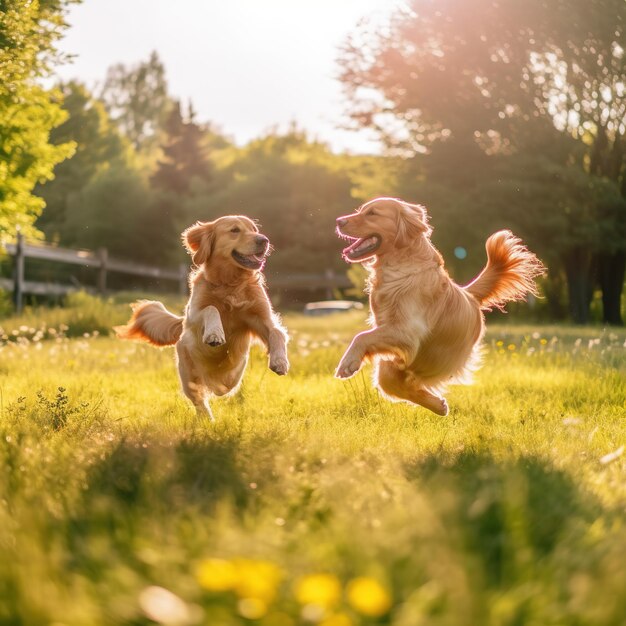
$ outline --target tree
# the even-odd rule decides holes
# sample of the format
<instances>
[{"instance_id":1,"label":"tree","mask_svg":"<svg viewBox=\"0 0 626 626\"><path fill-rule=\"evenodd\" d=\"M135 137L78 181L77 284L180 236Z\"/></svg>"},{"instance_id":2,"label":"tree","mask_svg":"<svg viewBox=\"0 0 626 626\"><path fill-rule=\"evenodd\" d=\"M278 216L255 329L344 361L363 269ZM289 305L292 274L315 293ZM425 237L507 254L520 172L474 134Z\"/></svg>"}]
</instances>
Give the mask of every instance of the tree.
<instances>
[{"instance_id":1,"label":"tree","mask_svg":"<svg viewBox=\"0 0 626 626\"><path fill-rule=\"evenodd\" d=\"M111 118L118 126L123 135L127 137L138 151L148 152L154 149L158 144L163 126L167 118L172 103L167 91L167 84L164 65L156 52L152 52L148 60L129 67L122 64L113 65L108 71L99 97L104 103Z\"/></svg>"},{"instance_id":2,"label":"tree","mask_svg":"<svg viewBox=\"0 0 626 626\"><path fill-rule=\"evenodd\" d=\"M150 184L154 194L149 218L145 225L152 238L159 240L165 236L164 249L172 260L180 256L179 235L182 229L188 225L185 206L190 199L198 195L203 198L212 191L208 188L213 176L213 166L209 158L207 146L211 135L208 128L198 125L194 120L194 113L190 104L186 119L182 116L179 103L175 102L164 125L164 142L161 147L162 157L158 162L156 170L150 178Z\"/></svg>"},{"instance_id":3,"label":"tree","mask_svg":"<svg viewBox=\"0 0 626 626\"><path fill-rule=\"evenodd\" d=\"M188 194L193 178L206 182L211 179L212 173L212 166L207 154L205 136L206 130L194 122L195 115L190 103L187 118L183 119L179 103L175 102L164 125L165 140L162 146L163 158L159 160L157 169L152 177L151 182L156 189L177 194Z\"/></svg>"},{"instance_id":4,"label":"tree","mask_svg":"<svg viewBox=\"0 0 626 626\"><path fill-rule=\"evenodd\" d=\"M147 232L152 225L148 218L152 200L147 182L142 174L123 163L118 162L100 170L89 182L86 186L68 198L66 221L64 228L66 243L71 246L94 249L105 246L111 255L120 258L138 260L147 260L154 264L162 265L163 238L155 240ZM157 255L159 261L154 263Z\"/></svg>"},{"instance_id":5,"label":"tree","mask_svg":"<svg viewBox=\"0 0 626 626\"><path fill-rule=\"evenodd\" d=\"M55 145L73 142L76 147L75 154L55 167L54 179L36 188L36 193L44 199L46 207L36 223L49 239L56 239L63 243L68 243L66 224L68 205L72 197L86 187L97 173L116 161L127 161L129 147L109 118L103 104L92 96L85 86L78 82L72 81L58 86L63 98L63 110L67 112L67 119L50 133L50 140Z\"/></svg>"},{"instance_id":6,"label":"tree","mask_svg":"<svg viewBox=\"0 0 626 626\"><path fill-rule=\"evenodd\" d=\"M215 179L208 193L193 195L186 204L187 221L212 219L226 213L244 213L259 220L263 231L267 234L276 250L272 257L271 271L286 272L322 272L327 269L346 269L339 252L344 245L334 234L335 217L353 209L358 202L351 195L352 184L343 159L332 154L324 144L309 141L304 133L294 128L284 135L271 134L253 141L243 149L234 150L230 165L215 173Z\"/></svg>"},{"instance_id":7,"label":"tree","mask_svg":"<svg viewBox=\"0 0 626 626\"><path fill-rule=\"evenodd\" d=\"M589 323L589 307L592 297L593 282L590 278L594 256L621 243L626 234L626 223L618 229L619 220L616 214L626 212L626 201L612 182L604 178L588 175L579 168L558 163L544 156L520 154L498 158L489 174L468 198L473 212L480 210L494 230L501 227L513 227L546 262L551 269L552 278L558 280L559 268L563 268L568 286L570 315L575 323Z\"/></svg>"},{"instance_id":8,"label":"tree","mask_svg":"<svg viewBox=\"0 0 626 626\"><path fill-rule=\"evenodd\" d=\"M610 178L624 196L625 169L621 143L625 130L625 74L623 37L626 7L622 0L532 0L522 3L512 0L413 0L408 9L394 13L388 28L371 31L363 27L348 40L340 57L341 73L355 126L376 128L391 149L407 155L427 153L440 143L450 142L464 151L473 142L488 156L515 153L537 154L536 145L550 143L567 151L567 165L578 167L586 175ZM623 262L626 239L614 239L603 287L605 321L619 323L619 294L623 286ZM624 220L621 202L611 202L602 216L613 219L614 232ZM448 172L440 171L440 183L457 174L453 165ZM587 266L580 274L587 276L593 255L586 254ZM592 230L594 225L586 221L585 226Z\"/></svg>"},{"instance_id":9,"label":"tree","mask_svg":"<svg viewBox=\"0 0 626 626\"><path fill-rule=\"evenodd\" d=\"M52 179L54 165L72 154L73 144L52 145L49 140L49 132L64 121L65 115L61 108L61 94L56 90L46 90L40 80L49 75L51 66L58 60L55 44L65 28L64 16L67 3L63 0L0 0L0 238L11 237L19 225L27 234L34 235L38 232L31 226L44 207L44 201L32 193L37 182Z\"/></svg>"}]
</instances>

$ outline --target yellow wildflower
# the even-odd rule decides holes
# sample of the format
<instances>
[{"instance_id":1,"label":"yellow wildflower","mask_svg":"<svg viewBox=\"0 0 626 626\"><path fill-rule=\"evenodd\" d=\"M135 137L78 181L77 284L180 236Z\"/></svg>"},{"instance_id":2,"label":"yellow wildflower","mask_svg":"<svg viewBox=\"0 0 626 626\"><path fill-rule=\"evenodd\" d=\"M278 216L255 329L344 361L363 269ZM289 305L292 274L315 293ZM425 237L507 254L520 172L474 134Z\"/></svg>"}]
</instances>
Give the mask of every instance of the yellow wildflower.
<instances>
[{"instance_id":1,"label":"yellow wildflower","mask_svg":"<svg viewBox=\"0 0 626 626\"><path fill-rule=\"evenodd\" d=\"M237 581L235 587L236 593L242 598L254 598L262 600L268 604L273 601L276 594L277 587L282 577L281 571L276 565L271 562L241 558L233 561L237 574Z\"/></svg>"},{"instance_id":2,"label":"yellow wildflower","mask_svg":"<svg viewBox=\"0 0 626 626\"><path fill-rule=\"evenodd\" d=\"M297 581L295 588L295 596L299 603L306 605L313 604L326 608L330 608L338 603L341 597L341 585L339 579L335 576L331 574L313 574L305 576Z\"/></svg>"},{"instance_id":3,"label":"yellow wildflower","mask_svg":"<svg viewBox=\"0 0 626 626\"><path fill-rule=\"evenodd\" d=\"M196 569L196 577L201 587L213 592L222 592L234 589L237 583L238 579L237 571L235 567L230 561L214 558L202 560Z\"/></svg>"},{"instance_id":4,"label":"yellow wildflower","mask_svg":"<svg viewBox=\"0 0 626 626\"><path fill-rule=\"evenodd\" d=\"M516 347L515 344L509 344L508 346L508 350L511 351L515 351Z\"/></svg>"},{"instance_id":5,"label":"yellow wildflower","mask_svg":"<svg viewBox=\"0 0 626 626\"><path fill-rule=\"evenodd\" d=\"M367 616L374 617L382 616L389 611L392 603L391 597L389 593L379 582L372 578L364 577L357 577L350 582L347 587L347 597L348 601L353 608L360 613Z\"/></svg>"}]
</instances>

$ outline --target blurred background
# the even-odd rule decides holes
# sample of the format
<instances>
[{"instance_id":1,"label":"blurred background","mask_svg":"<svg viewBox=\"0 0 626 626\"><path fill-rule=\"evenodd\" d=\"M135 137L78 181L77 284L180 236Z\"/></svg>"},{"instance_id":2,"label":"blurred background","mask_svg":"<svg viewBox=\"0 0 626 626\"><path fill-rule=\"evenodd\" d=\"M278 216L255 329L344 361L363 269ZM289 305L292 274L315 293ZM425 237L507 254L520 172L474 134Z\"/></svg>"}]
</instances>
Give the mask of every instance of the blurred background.
<instances>
[{"instance_id":1,"label":"blurred background","mask_svg":"<svg viewBox=\"0 0 626 626\"><path fill-rule=\"evenodd\" d=\"M60 302L73 289L110 293L120 290L177 291L189 263L180 244L180 232L192 222L240 212L257 219L276 248L266 268L272 297L279 308L299 308L309 300L335 297L362 298L363 269L344 265L333 221L375 195L396 196L428 206L435 241L455 281L468 282L485 264L484 241L495 229L510 228L549 266L541 300L513 309L513 318L621 325L625 308L623 293L626 261L626 73L623 0L297 0L232 0L227 3L180 0L175 6L160 0L90 0L80 3L58 0L9 0L0 3L0 73L0 234L6 250L0 261L3 315L13 311L19 281L21 304Z\"/></svg>"}]
</instances>

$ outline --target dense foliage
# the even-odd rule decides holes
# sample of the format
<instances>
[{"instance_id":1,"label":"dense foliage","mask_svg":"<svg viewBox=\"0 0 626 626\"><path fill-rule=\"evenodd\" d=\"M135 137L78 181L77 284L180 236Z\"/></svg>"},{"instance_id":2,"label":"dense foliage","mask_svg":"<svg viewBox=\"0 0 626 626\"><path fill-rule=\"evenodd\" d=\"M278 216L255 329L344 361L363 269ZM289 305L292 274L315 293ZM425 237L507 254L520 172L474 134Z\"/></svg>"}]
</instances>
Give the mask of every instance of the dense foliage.
<instances>
[{"instance_id":1,"label":"dense foliage","mask_svg":"<svg viewBox=\"0 0 626 626\"><path fill-rule=\"evenodd\" d=\"M186 259L178 235L190 222L241 212L258 219L276 247L269 269L275 273L345 271L333 229L335 218L375 195L392 195L428 205L436 241L455 280L470 280L484 265L484 240L496 228L511 228L528 242L550 267L543 285L551 318L588 322L600 297L604 322L619 324L626 255L625 63L624 44L625 5L619 0L531 1L522 7L517 1L414 0L392 14L387 27L361 24L346 43L338 61L354 127L377 130L388 149L384 157L337 155L295 127L284 133L272 131L240 148L211 124L198 120L191 103L177 103L169 93L165 68L156 51L144 63L112 66L97 94L74 80L46 93L32 78L46 72L50 61L34 50L49 51L62 26L62 3L20 3L15 1L2 17L9 52L4 51L5 153L0 214L4 224L31 223L45 202L47 207L36 223L48 239L71 247L106 248L117 257L171 266ZM30 193L34 184L50 177L52 165L73 149L76 154L56 167L55 179L37 187L38 198ZM27 47L16 33L31 33ZM43 117L38 97L47 101ZM20 93L9 85L31 90Z\"/></svg>"},{"instance_id":2,"label":"dense foliage","mask_svg":"<svg viewBox=\"0 0 626 626\"><path fill-rule=\"evenodd\" d=\"M74 145L70 142L54 145L49 142L50 131L64 120L65 115L59 103L60 93L42 86L41 79L49 75L56 58L55 44L65 28L63 20L66 0L1 0L0 5L0 240L14 237L18 225L25 233L36 234L31 225L44 207L43 200L32 193L36 183L52 178L54 165L72 154Z\"/></svg>"},{"instance_id":3,"label":"dense foliage","mask_svg":"<svg viewBox=\"0 0 626 626\"><path fill-rule=\"evenodd\" d=\"M402 187L406 196L428 196L433 185L440 190L431 205L434 215L442 214L445 227L459 225L444 218L451 214L471 228L482 227L482 237L495 221L519 225L522 236L533 238L537 250L550 261L550 276L554 282L563 273L568 281L571 314L576 321L586 322L592 293L596 283L602 288L605 322L620 324L620 300L626 262L626 164L623 141L626 130L626 71L624 41L626 6L621 0L532 0L521 3L516 0L413 0L393 15L387 28L372 30L366 22L348 39L339 61L354 125L377 130L390 149L406 156L421 155L410 168L413 175ZM488 200L491 211L473 201L476 197Z\"/></svg>"}]
</instances>

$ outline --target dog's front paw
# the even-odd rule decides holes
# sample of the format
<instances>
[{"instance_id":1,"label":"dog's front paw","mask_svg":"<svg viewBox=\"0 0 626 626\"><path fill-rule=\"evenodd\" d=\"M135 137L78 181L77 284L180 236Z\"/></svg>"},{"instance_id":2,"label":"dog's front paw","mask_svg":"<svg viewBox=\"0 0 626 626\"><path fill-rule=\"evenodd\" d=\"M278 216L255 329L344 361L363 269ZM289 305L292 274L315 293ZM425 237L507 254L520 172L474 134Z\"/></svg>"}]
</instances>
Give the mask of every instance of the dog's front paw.
<instances>
[{"instance_id":1,"label":"dog's front paw","mask_svg":"<svg viewBox=\"0 0 626 626\"><path fill-rule=\"evenodd\" d=\"M275 358L270 360L269 366L272 371L281 376L287 374L290 366L288 360L285 358Z\"/></svg>"},{"instance_id":2,"label":"dog's front paw","mask_svg":"<svg viewBox=\"0 0 626 626\"><path fill-rule=\"evenodd\" d=\"M351 377L358 372L362 364L363 361L344 356L339 365L335 373L335 377L342 379L346 379Z\"/></svg>"},{"instance_id":3,"label":"dog's front paw","mask_svg":"<svg viewBox=\"0 0 626 626\"><path fill-rule=\"evenodd\" d=\"M213 330L205 332L203 336L203 342L211 347L218 347L224 345L226 342L223 330Z\"/></svg>"}]
</instances>

